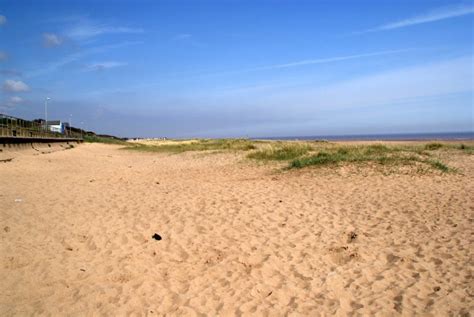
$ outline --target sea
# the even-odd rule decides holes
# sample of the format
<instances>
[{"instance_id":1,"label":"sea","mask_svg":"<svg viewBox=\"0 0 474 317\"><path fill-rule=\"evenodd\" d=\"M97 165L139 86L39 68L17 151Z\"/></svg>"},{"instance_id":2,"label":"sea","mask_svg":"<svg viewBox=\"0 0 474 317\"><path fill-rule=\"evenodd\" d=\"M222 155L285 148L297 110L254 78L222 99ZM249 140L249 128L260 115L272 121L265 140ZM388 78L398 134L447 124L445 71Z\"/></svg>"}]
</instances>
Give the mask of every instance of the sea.
<instances>
[{"instance_id":1,"label":"sea","mask_svg":"<svg viewBox=\"0 0 474 317\"><path fill-rule=\"evenodd\" d=\"M252 138L252 139L281 140L331 140L335 141L366 140L386 140L401 141L424 140L460 140L458 141L467 140L474 140L474 131L469 132L452 132L430 133L408 133L386 134L371 134L337 135L326 135L304 136L293 136L271 137Z\"/></svg>"}]
</instances>

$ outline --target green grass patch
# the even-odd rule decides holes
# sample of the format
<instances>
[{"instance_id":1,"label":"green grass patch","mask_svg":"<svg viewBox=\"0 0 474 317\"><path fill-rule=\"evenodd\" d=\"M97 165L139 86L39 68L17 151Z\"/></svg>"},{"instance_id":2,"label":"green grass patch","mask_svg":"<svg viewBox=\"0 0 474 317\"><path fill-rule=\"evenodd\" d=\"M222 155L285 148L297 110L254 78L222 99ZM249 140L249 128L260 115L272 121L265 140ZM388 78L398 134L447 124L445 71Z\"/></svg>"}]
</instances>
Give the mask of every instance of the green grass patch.
<instances>
[{"instance_id":1,"label":"green grass patch","mask_svg":"<svg viewBox=\"0 0 474 317\"><path fill-rule=\"evenodd\" d=\"M248 154L247 157L251 159L261 160L265 160L267 161L272 160L281 161L294 159L298 157L302 156L308 153L312 148L312 147L306 144L290 143L278 143L268 146L270 147L263 148L255 152Z\"/></svg>"},{"instance_id":2,"label":"green grass patch","mask_svg":"<svg viewBox=\"0 0 474 317\"><path fill-rule=\"evenodd\" d=\"M430 159L430 156L420 155L417 147L408 148L390 147L382 145L369 145L367 146L344 146L336 148L326 148L321 150L317 153L309 156L305 156L297 158L290 162L289 168L301 168L309 166L324 166L335 165L341 163L375 163L384 166L391 166L410 165L423 164L443 172L448 172L452 170L443 163L439 161Z\"/></svg>"},{"instance_id":3,"label":"green grass patch","mask_svg":"<svg viewBox=\"0 0 474 317\"><path fill-rule=\"evenodd\" d=\"M312 166L316 165L317 166L334 164L340 161L342 157L346 155L343 151L339 151L331 154L324 151L322 151L314 155L293 160L290 164L290 168L301 168L307 166Z\"/></svg>"},{"instance_id":4,"label":"green grass patch","mask_svg":"<svg viewBox=\"0 0 474 317\"><path fill-rule=\"evenodd\" d=\"M437 150L443 147L443 144L439 143L429 143L425 145L425 149L428 150Z\"/></svg>"},{"instance_id":5,"label":"green grass patch","mask_svg":"<svg viewBox=\"0 0 474 317\"><path fill-rule=\"evenodd\" d=\"M380 144L376 144L374 145L369 145L364 147L364 154L367 155L380 155L398 150L398 148L390 148L384 145Z\"/></svg>"},{"instance_id":6,"label":"green grass patch","mask_svg":"<svg viewBox=\"0 0 474 317\"><path fill-rule=\"evenodd\" d=\"M127 145L124 149L135 151L152 152L180 153L190 151L220 151L251 151L245 156L250 159L264 161L288 161L288 168L302 168L310 166L335 166L341 164L375 164L383 167L414 166L418 171L438 170L444 173L457 171L438 159L447 155L446 151L451 151L458 154L466 153L471 154L474 146L459 144L443 144L439 143L390 145L380 144L358 145L343 145L335 143L320 142L284 141L257 141L245 139L202 139L181 141L173 140L157 144L129 143L122 142ZM432 152L441 148L443 152Z\"/></svg>"},{"instance_id":7,"label":"green grass patch","mask_svg":"<svg viewBox=\"0 0 474 317\"><path fill-rule=\"evenodd\" d=\"M448 166L441 162L437 160L429 160L426 162L434 168L439 170L443 172L449 172L451 170Z\"/></svg>"},{"instance_id":8,"label":"green grass patch","mask_svg":"<svg viewBox=\"0 0 474 317\"><path fill-rule=\"evenodd\" d=\"M446 143L448 144L434 143L429 143L424 146L424 150L428 150L429 151L441 149L447 150L451 150L455 149L456 150L460 150L468 154L474 154L474 146L472 145L460 144Z\"/></svg>"},{"instance_id":9,"label":"green grass patch","mask_svg":"<svg viewBox=\"0 0 474 317\"><path fill-rule=\"evenodd\" d=\"M117 138L111 137L106 137L94 135L84 135L83 140L88 143L97 143L114 144L123 145L127 145L129 144L125 141Z\"/></svg>"},{"instance_id":10,"label":"green grass patch","mask_svg":"<svg viewBox=\"0 0 474 317\"><path fill-rule=\"evenodd\" d=\"M464 153L471 154L471 155L474 154L474 146L470 145L460 144L459 146L458 144L458 149L462 150Z\"/></svg>"},{"instance_id":11,"label":"green grass patch","mask_svg":"<svg viewBox=\"0 0 474 317\"><path fill-rule=\"evenodd\" d=\"M175 142L167 144L166 143L158 145L133 144L124 149L139 151L152 152L161 152L178 153L190 151L216 151L220 150L229 151L246 151L256 149L254 142L246 139L205 139L189 142Z\"/></svg>"}]
</instances>

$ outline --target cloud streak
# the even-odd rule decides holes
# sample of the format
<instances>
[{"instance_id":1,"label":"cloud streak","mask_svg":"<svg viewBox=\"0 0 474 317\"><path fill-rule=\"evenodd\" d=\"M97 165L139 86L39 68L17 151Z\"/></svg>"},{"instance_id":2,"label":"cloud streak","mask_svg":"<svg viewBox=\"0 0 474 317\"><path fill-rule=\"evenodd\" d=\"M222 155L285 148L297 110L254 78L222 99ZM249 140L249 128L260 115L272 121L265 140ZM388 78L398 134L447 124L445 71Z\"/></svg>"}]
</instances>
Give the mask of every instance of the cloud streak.
<instances>
[{"instance_id":1,"label":"cloud streak","mask_svg":"<svg viewBox=\"0 0 474 317\"><path fill-rule=\"evenodd\" d=\"M311 65L322 64L344 61L369 57L381 56L394 54L401 53L413 50L414 49L400 49L398 50L388 50L369 53L340 56L331 57L315 59L304 60L286 63L258 67L239 70L237 71L231 71L208 74L206 75L215 76L224 75L237 74L260 71L282 69L305 66Z\"/></svg>"},{"instance_id":2,"label":"cloud streak","mask_svg":"<svg viewBox=\"0 0 474 317\"><path fill-rule=\"evenodd\" d=\"M94 37L106 34L137 34L145 32L140 28L135 28L119 26L112 26L104 24L99 24L88 21L82 21L71 28L66 32L66 36L78 40L88 39Z\"/></svg>"},{"instance_id":3,"label":"cloud streak","mask_svg":"<svg viewBox=\"0 0 474 317\"><path fill-rule=\"evenodd\" d=\"M263 113L271 108L272 116L278 116L282 119L294 116L298 119L314 117L319 111L331 110L336 111L356 111L364 107L383 107L395 103L406 104L406 100L417 98L424 99L474 91L471 84L472 76L470 69L473 59L472 55L455 59L388 71L342 81L325 86L309 84L304 84L299 87L290 82L286 88L282 89L282 86L269 87L263 90L259 88L247 91L243 96L240 91L231 91L227 94L223 94L215 98L219 104L225 100L234 99L243 104L252 104L252 110ZM292 108L292 112L288 115L288 105L299 105ZM400 108L400 112L407 109Z\"/></svg>"},{"instance_id":4,"label":"cloud streak","mask_svg":"<svg viewBox=\"0 0 474 317\"><path fill-rule=\"evenodd\" d=\"M302 100L308 101L308 106L314 102L329 108L355 108L363 106L379 106L409 98L424 98L432 96L465 92L473 90L469 79L473 78L468 66L472 64L472 55L450 60L389 71L352 79L321 88L315 91L309 89L306 93L299 91Z\"/></svg>"},{"instance_id":5,"label":"cloud streak","mask_svg":"<svg viewBox=\"0 0 474 317\"><path fill-rule=\"evenodd\" d=\"M86 66L86 71L103 71L109 69L124 66L128 65L127 64L127 63L112 61L109 61L105 62L100 62L91 64Z\"/></svg>"},{"instance_id":6,"label":"cloud streak","mask_svg":"<svg viewBox=\"0 0 474 317\"><path fill-rule=\"evenodd\" d=\"M214 95L206 98L203 103L211 105L207 118L193 118L201 122L208 122L210 129L215 129L215 121L224 122L229 121L223 131L234 127L236 131L242 131L244 126L248 123L250 134L265 135L270 131L276 131L280 123L283 135L294 129L294 135L303 135L307 133L323 133L335 128L331 125L338 125L337 130L342 131L346 128L344 122L357 126L358 122L353 116L370 115L375 112L381 113L394 112L404 118L410 118L410 113L425 106L440 113L447 112L449 108L455 106L446 101L452 96L473 93L471 68L472 55L456 59L387 71L342 81L325 86L305 84L299 87L290 82L287 87L277 86L264 88L258 87L253 91L249 90L244 95L239 91L234 91L224 95ZM194 116L192 105L196 105L196 98L189 98L189 112ZM409 119L420 124L427 124L428 119L415 118ZM260 121L265 127L260 129L254 120ZM303 125L308 121L312 121L305 132ZM458 117L469 115L469 112L462 112ZM429 123L438 124L439 118ZM243 118L232 122L234 117ZM392 121L386 117L381 120ZM228 104L224 109L221 104ZM252 133L250 129L256 129Z\"/></svg>"},{"instance_id":7,"label":"cloud streak","mask_svg":"<svg viewBox=\"0 0 474 317\"><path fill-rule=\"evenodd\" d=\"M9 76L17 77L21 77L22 75L22 73L16 70L12 69L0 69L0 75Z\"/></svg>"},{"instance_id":8,"label":"cloud streak","mask_svg":"<svg viewBox=\"0 0 474 317\"><path fill-rule=\"evenodd\" d=\"M177 35L172 39L176 42L185 44L193 46L199 48L201 48L207 46L203 43L197 40L196 39L192 34L186 33L182 33Z\"/></svg>"},{"instance_id":9,"label":"cloud streak","mask_svg":"<svg viewBox=\"0 0 474 317\"><path fill-rule=\"evenodd\" d=\"M184 40L189 39L193 36L191 34L183 33L181 34L179 34L173 39L178 40Z\"/></svg>"},{"instance_id":10,"label":"cloud streak","mask_svg":"<svg viewBox=\"0 0 474 317\"><path fill-rule=\"evenodd\" d=\"M7 23L7 19L4 15L0 15L0 26L1 26Z\"/></svg>"},{"instance_id":11,"label":"cloud streak","mask_svg":"<svg viewBox=\"0 0 474 317\"><path fill-rule=\"evenodd\" d=\"M427 12L426 13L409 18L381 25L371 29L360 32L358 33L365 33L383 31L398 29L420 24L428 23L472 14L474 13L474 6L466 5L460 5L458 6L454 6L438 8Z\"/></svg>"},{"instance_id":12,"label":"cloud streak","mask_svg":"<svg viewBox=\"0 0 474 317\"><path fill-rule=\"evenodd\" d=\"M143 42L138 41L132 42L129 41L125 42L115 44L106 45L90 48L83 51L71 54L59 60L39 69L32 71L28 73L28 77L34 77L42 75L53 72L62 67L66 65L80 60L85 57L96 54L99 54L111 50L121 48L126 46L142 44Z\"/></svg>"},{"instance_id":13,"label":"cloud streak","mask_svg":"<svg viewBox=\"0 0 474 317\"><path fill-rule=\"evenodd\" d=\"M43 42L43 46L48 48L60 46L63 42L62 38L55 34L51 33L44 33L42 36Z\"/></svg>"},{"instance_id":14,"label":"cloud streak","mask_svg":"<svg viewBox=\"0 0 474 317\"><path fill-rule=\"evenodd\" d=\"M389 129L389 124L400 124L399 133L406 127L423 130L430 125L441 129L441 122L445 116L452 126L462 130L471 116L470 100L464 96L472 95L472 55L457 58L375 72L343 79L323 86L319 81L291 80L275 85L262 80L262 85L246 88L245 92L237 90L222 92L219 88L173 92L166 95L152 90L128 94L117 91L101 98L87 96L84 100L106 100L104 116L109 120L97 120L97 126L110 133L150 136L165 135L171 137L205 137L228 136L237 137L246 135L257 136L340 134L347 132L375 133ZM145 124L128 128L121 123L136 119ZM133 102L134 108L128 107Z\"/></svg>"},{"instance_id":15,"label":"cloud streak","mask_svg":"<svg viewBox=\"0 0 474 317\"><path fill-rule=\"evenodd\" d=\"M10 80L5 80L4 84L3 85L3 90L6 92L25 92L30 90L29 86L22 81L17 81L9 79Z\"/></svg>"},{"instance_id":16,"label":"cloud streak","mask_svg":"<svg viewBox=\"0 0 474 317\"><path fill-rule=\"evenodd\" d=\"M283 64L279 64L262 67L252 69L252 71L262 70L277 69L295 67L308 65L321 64L342 61L362 58L369 57L377 56L394 54L408 51L409 49L404 49L400 50L389 50L370 53L364 54L358 54L352 55L340 56L325 58L305 60Z\"/></svg>"},{"instance_id":17,"label":"cloud streak","mask_svg":"<svg viewBox=\"0 0 474 317\"><path fill-rule=\"evenodd\" d=\"M407 49L391 50L381 51L363 54L358 54L315 59L298 61L287 63L270 65L266 66L230 71L226 71L211 73L201 72L203 73L187 73L175 74L174 76L168 77L165 79L177 78L175 77L197 78L232 75L249 73L268 70L285 69L287 68L298 67L309 65L323 64L349 60L369 57L382 56L406 52L414 50L412 47ZM161 85L161 82L150 82L148 83L141 83L132 87L128 89L144 89L156 86ZM110 89L106 91L100 90L92 92L96 94L110 93ZM259 86L259 88L265 88L269 85L264 85L263 87ZM246 87L245 90L252 89L252 87ZM116 89L112 90L116 92ZM240 88L236 90L240 90Z\"/></svg>"},{"instance_id":18,"label":"cloud streak","mask_svg":"<svg viewBox=\"0 0 474 317\"><path fill-rule=\"evenodd\" d=\"M24 102L24 99L20 97L16 96L13 96L9 98L1 104L0 105L0 109L10 110L10 109L14 108L18 105Z\"/></svg>"},{"instance_id":19,"label":"cloud streak","mask_svg":"<svg viewBox=\"0 0 474 317\"><path fill-rule=\"evenodd\" d=\"M23 102L23 98L16 96L14 96L10 98L10 100L11 102L16 104L19 103Z\"/></svg>"}]
</instances>

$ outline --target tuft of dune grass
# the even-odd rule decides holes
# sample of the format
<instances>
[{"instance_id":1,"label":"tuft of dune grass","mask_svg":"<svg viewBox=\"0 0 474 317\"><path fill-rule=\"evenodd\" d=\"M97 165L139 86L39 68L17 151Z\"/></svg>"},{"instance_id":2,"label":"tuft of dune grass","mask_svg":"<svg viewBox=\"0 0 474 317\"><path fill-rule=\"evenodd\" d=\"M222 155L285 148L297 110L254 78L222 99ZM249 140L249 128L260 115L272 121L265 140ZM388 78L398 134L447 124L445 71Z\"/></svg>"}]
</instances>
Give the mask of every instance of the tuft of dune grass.
<instances>
[{"instance_id":1,"label":"tuft of dune grass","mask_svg":"<svg viewBox=\"0 0 474 317\"><path fill-rule=\"evenodd\" d=\"M441 162L437 160L429 160L426 162L432 166L432 167L442 171L443 172L449 172L451 170L448 166Z\"/></svg>"},{"instance_id":2,"label":"tuft of dune grass","mask_svg":"<svg viewBox=\"0 0 474 317\"><path fill-rule=\"evenodd\" d=\"M255 141L251 141L246 139L202 139L195 142L175 142L167 144L152 145L137 143L124 148L129 150L149 152L163 152L178 153L190 151L208 151L212 150L247 151L257 148L254 144Z\"/></svg>"},{"instance_id":3,"label":"tuft of dune grass","mask_svg":"<svg viewBox=\"0 0 474 317\"><path fill-rule=\"evenodd\" d=\"M474 154L474 146L470 145L460 144L458 147L458 149L462 150L463 152L471 155Z\"/></svg>"},{"instance_id":4,"label":"tuft of dune grass","mask_svg":"<svg viewBox=\"0 0 474 317\"><path fill-rule=\"evenodd\" d=\"M443 144L439 143L429 143L425 145L425 149L428 150L437 150L443 147Z\"/></svg>"},{"instance_id":5,"label":"tuft of dune grass","mask_svg":"<svg viewBox=\"0 0 474 317\"><path fill-rule=\"evenodd\" d=\"M112 144L123 145L127 145L129 144L125 141L124 140L113 137L106 137L94 135L84 135L83 138L84 142L91 143L99 143Z\"/></svg>"},{"instance_id":6,"label":"tuft of dune grass","mask_svg":"<svg viewBox=\"0 0 474 317\"><path fill-rule=\"evenodd\" d=\"M343 146L336 148L326 148L321 150L317 153L309 156L305 156L297 158L290 162L289 168L301 168L309 166L324 166L335 165L341 163L365 163L369 162L381 165L408 165L423 164L443 172L448 172L452 170L442 162L426 157L426 154L422 155L417 147L405 147L401 148L397 147L388 147L384 145L369 145L365 146Z\"/></svg>"},{"instance_id":7,"label":"tuft of dune grass","mask_svg":"<svg viewBox=\"0 0 474 317\"><path fill-rule=\"evenodd\" d=\"M328 166L342 164L352 164L371 163L383 166L404 166L409 165L434 169L444 172L456 171L438 160L436 152L431 152L442 148L446 151L455 150L472 155L474 147L470 145L460 144L446 144L436 143L400 145L396 146L380 144L356 145L340 145L328 142L278 141L259 141L244 139L199 139L182 141L177 140L155 144L145 144L141 143L129 144L125 149L136 151L179 153L189 151L252 151L245 156L250 159L265 161L288 161L288 168L302 168L312 166Z\"/></svg>"},{"instance_id":8,"label":"tuft of dune grass","mask_svg":"<svg viewBox=\"0 0 474 317\"><path fill-rule=\"evenodd\" d=\"M247 157L251 159L262 160L268 161L271 160L281 161L294 159L304 155L311 151L312 147L307 144L292 143L288 142L289 143L277 143L248 154Z\"/></svg>"}]
</instances>

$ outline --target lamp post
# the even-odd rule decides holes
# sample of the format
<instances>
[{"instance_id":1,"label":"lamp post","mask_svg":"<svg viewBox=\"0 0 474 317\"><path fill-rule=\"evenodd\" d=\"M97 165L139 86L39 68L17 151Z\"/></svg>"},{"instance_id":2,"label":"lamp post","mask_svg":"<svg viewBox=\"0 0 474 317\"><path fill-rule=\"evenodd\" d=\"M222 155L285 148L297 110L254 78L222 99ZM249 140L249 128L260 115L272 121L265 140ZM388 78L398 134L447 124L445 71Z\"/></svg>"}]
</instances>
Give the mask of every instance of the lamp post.
<instances>
[{"instance_id":1,"label":"lamp post","mask_svg":"<svg viewBox=\"0 0 474 317\"><path fill-rule=\"evenodd\" d=\"M45 128L46 132L48 128L47 129L48 124L47 123L48 119L47 118L47 108L48 100L52 99L50 97L46 97L45 100Z\"/></svg>"},{"instance_id":2,"label":"lamp post","mask_svg":"<svg viewBox=\"0 0 474 317\"><path fill-rule=\"evenodd\" d=\"M70 114L69 121L69 137L71 137L72 133L72 114Z\"/></svg>"}]
</instances>

